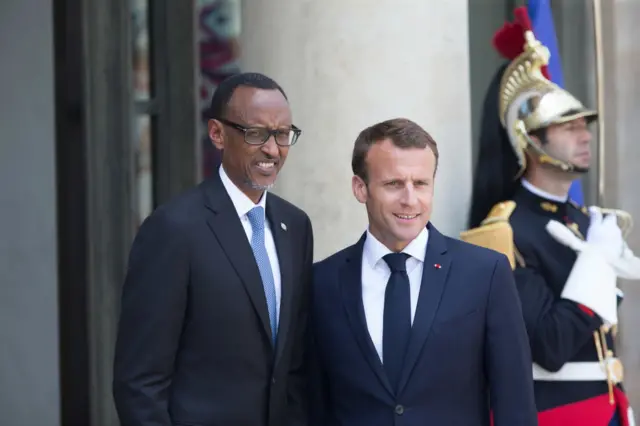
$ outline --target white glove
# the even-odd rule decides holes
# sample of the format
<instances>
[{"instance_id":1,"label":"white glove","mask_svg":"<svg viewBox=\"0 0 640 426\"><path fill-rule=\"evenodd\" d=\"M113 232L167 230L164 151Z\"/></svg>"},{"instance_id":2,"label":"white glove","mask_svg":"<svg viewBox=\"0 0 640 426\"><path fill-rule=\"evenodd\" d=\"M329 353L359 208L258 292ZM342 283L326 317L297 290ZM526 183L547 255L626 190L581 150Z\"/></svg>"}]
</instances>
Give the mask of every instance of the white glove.
<instances>
[{"instance_id":1,"label":"white glove","mask_svg":"<svg viewBox=\"0 0 640 426\"><path fill-rule=\"evenodd\" d=\"M621 231L617 224L613 215L603 218L599 211L593 209L591 215L592 221L587 232L587 242L593 244L600 249L614 268L618 277L629 280L640 280L640 258L636 256L623 239ZM559 222L554 221L552 228L551 234L558 242L569 247L578 252L581 251L582 245L586 243L577 237L567 228Z\"/></svg>"},{"instance_id":2,"label":"white glove","mask_svg":"<svg viewBox=\"0 0 640 426\"><path fill-rule=\"evenodd\" d=\"M616 272L604 250L592 242L583 241L564 225L552 219L546 226L547 231L560 243L569 247L576 251L578 255L561 294L561 298L573 301L587 307L599 315L606 324L613 325L618 324L617 307L617 279ZM605 224L600 221L595 225L592 237L597 240L608 234ZM607 242L609 247L615 246L615 238L609 238Z\"/></svg>"},{"instance_id":3,"label":"white glove","mask_svg":"<svg viewBox=\"0 0 640 426\"><path fill-rule=\"evenodd\" d=\"M622 255L613 261L614 268L618 277L629 280L640 280L640 258L634 255L633 251L629 248L626 242L623 247Z\"/></svg>"},{"instance_id":4,"label":"white glove","mask_svg":"<svg viewBox=\"0 0 640 426\"><path fill-rule=\"evenodd\" d=\"M619 257L622 253L624 245L624 241L621 230L617 224L617 219L615 215L609 215L603 217L601 211L594 207L589 207L590 217L590 223L586 237L586 241L596 246L600 249L605 251L612 259Z\"/></svg>"},{"instance_id":5,"label":"white glove","mask_svg":"<svg viewBox=\"0 0 640 426\"><path fill-rule=\"evenodd\" d=\"M587 242L593 243L604 251L612 265L616 271L616 275L620 278L631 280L640 280L640 258L636 257L624 240L615 215L608 215L605 219L597 208L590 208L591 223L587 235Z\"/></svg>"}]
</instances>

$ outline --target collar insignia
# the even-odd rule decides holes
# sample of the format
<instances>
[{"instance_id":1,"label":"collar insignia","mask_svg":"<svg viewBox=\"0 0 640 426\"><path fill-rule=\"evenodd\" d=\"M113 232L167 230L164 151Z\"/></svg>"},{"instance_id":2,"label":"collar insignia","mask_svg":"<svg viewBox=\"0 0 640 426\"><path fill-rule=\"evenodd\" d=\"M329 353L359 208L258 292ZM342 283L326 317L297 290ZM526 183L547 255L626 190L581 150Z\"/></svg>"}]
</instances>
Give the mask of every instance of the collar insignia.
<instances>
[{"instance_id":1,"label":"collar insignia","mask_svg":"<svg viewBox=\"0 0 640 426\"><path fill-rule=\"evenodd\" d=\"M558 211L558 207L556 204L549 202L545 201L540 203L540 207L544 210L550 212L555 213Z\"/></svg>"}]
</instances>

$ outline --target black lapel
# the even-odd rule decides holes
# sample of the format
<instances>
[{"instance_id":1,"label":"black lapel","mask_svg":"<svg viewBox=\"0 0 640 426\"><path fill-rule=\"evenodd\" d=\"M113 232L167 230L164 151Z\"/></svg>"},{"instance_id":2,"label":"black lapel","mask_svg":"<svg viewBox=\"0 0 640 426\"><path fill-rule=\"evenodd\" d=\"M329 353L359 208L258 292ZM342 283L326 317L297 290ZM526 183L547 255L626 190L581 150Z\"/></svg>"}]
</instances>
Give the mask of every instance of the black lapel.
<instances>
[{"instance_id":1,"label":"black lapel","mask_svg":"<svg viewBox=\"0 0 640 426\"><path fill-rule=\"evenodd\" d=\"M347 314L348 320L356 340L362 351L365 358L389 394L393 396L394 394L387 377L380 359L372 341L368 330L366 320L362 298L362 288L361 275L362 257L364 242L366 237L366 233L356 244L349 249L350 252L348 256L347 261L342 267L340 271L340 283L341 291Z\"/></svg>"},{"instance_id":2,"label":"black lapel","mask_svg":"<svg viewBox=\"0 0 640 426\"><path fill-rule=\"evenodd\" d=\"M292 279L292 254L290 240L290 233L286 217L281 210L282 204L270 193L267 198L266 207L266 213L274 239L278 256L279 265L281 280L281 295L279 315L278 338L276 344L276 364L280 358L282 351L285 346L291 321L293 284Z\"/></svg>"},{"instance_id":3,"label":"black lapel","mask_svg":"<svg viewBox=\"0 0 640 426\"><path fill-rule=\"evenodd\" d=\"M423 269L423 273L417 306L412 328L410 340L405 358L402 377L399 386L399 392L406 385L432 327L433 321L439 306L451 262L450 256L446 254L447 249L445 238L436 228L428 223L429 236Z\"/></svg>"},{"instance_id":4,"label":"black lapel","mask_svg":"<svg viewBox=\"0 0 640 426\"><path fill-rule=\"evenodd\" d=\"M217 172L210 179L201 185L205 195L205 206L213 212L206 221L218 240L222 249L225 253L242 281L270 342L272 341L270 323L264 290L258 267L255 261L252 249L233 204L225 189L223 184Z\"/></svg>"}]
</instances>

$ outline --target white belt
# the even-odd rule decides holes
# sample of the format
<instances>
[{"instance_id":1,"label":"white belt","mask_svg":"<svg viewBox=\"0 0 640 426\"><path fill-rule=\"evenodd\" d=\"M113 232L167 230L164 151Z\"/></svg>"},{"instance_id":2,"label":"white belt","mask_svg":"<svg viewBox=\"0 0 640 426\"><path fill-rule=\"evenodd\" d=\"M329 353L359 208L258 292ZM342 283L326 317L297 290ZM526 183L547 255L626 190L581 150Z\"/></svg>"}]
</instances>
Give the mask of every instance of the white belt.
<instances>
[{"instance_id":1,"label":"white belt","mask_svg":"<svg viewBox=\"0 0 640 426\"><path fill-rule=\"evenodd\" d=\"M534 363L533 366L533 379L539 381L607 381L607 376L606 371L600 362L570 362L563 365L563 366L558 372L549 372L538 365Z\"/></svg>"}]
</instances>

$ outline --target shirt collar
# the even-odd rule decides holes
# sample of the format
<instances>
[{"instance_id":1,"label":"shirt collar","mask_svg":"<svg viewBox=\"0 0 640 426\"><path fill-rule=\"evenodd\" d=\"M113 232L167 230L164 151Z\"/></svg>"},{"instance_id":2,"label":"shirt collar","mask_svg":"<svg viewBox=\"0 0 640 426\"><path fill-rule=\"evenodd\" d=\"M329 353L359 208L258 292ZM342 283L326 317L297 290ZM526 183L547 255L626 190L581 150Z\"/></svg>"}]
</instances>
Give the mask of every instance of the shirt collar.
<instances>
[{"instance_id":1,"label":"shirt collar","mask_svg":"<svg viewBox=\"0 0 640 426\"><path fill-rule=\"evenodd\" d=\"M372 268L375 268L380 260L386 255L393 252L383 244L367 229L366 236L363 249L365 258ZM429 233L427 227L425 227L414 240L413 240L401 251L405 253L421 262L424 262L428 239Z\"/></svg>"},{"instance_id":2,"label":"shirt collar","mask_svg":"<svg viewBox=\"0 0 640 426\"><path fill-rule=\"evenodd\" d=\"M545 198L549 200L554 201L558 203L564 203L568 201L568 196L564 197L552 194L537 187L525 179L523 178L521 181L522 186L534 194L542 198Z\"/></svg>"},{"instance_id":3,"label":"shirt collar","mask_svg":"<svg viewBox=\"0 0 640 426\"><path fill-rule=\"evenodd\" d=\"M257 206L260 206L266 209L266 203L267 191L264 191L260 201L256 204L233 183L226 173L222 164L219 168L219 174L222 182L235 208L238 215L241 219L252 209Z\"/></svg>"}]
</instances>

